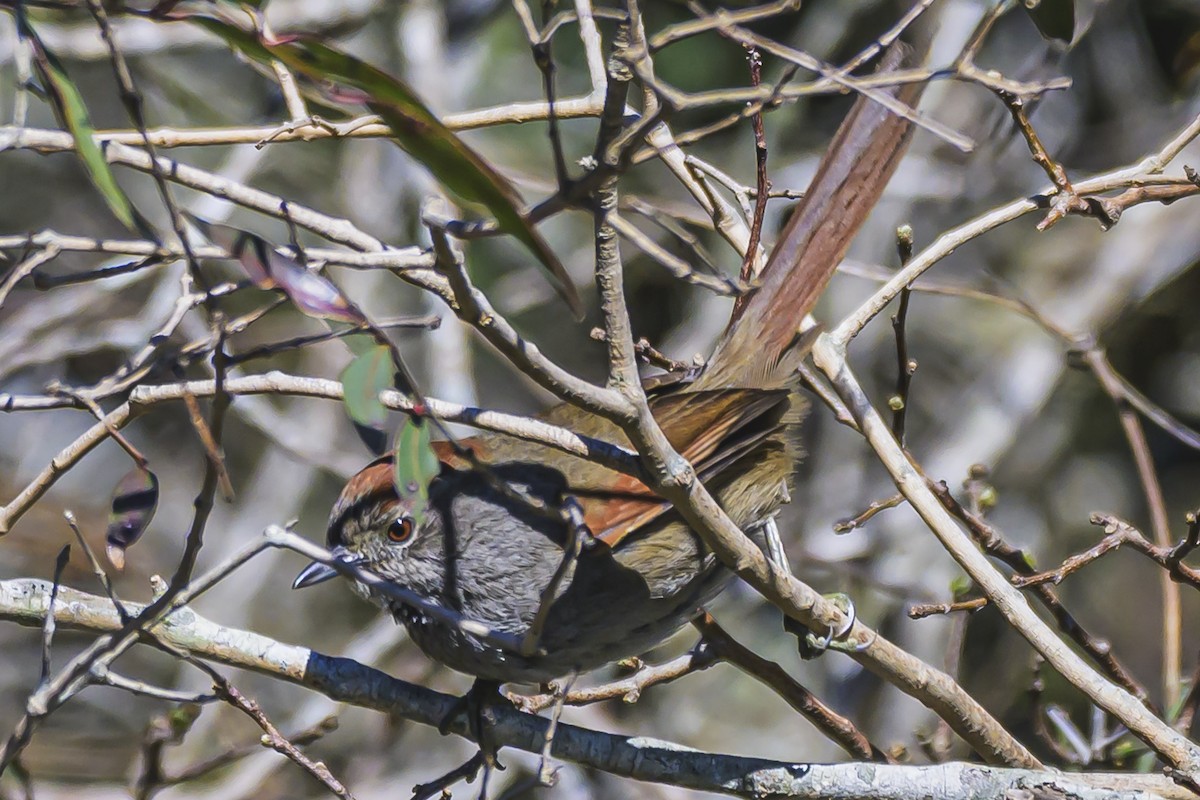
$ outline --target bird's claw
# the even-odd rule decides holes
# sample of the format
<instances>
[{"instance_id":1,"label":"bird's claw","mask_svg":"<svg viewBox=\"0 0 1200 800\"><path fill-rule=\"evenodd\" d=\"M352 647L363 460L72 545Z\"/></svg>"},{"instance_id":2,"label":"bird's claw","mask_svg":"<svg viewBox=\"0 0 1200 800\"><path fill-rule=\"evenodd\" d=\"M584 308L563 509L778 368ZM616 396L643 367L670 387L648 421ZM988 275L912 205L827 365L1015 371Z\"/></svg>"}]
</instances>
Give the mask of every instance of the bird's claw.
<instances>
[{"instance_id":1,"label":"bird's claw","mask_svg":"<svg viewBox=\"0 0 1200 800\"><path fill-rule=\"evenodd\" d=\"M460 715L465 714L470 735L478 743L485 767L503 771L506 767L497 760L498 747L492 736L495 719L492 712L497 700L504 696L500 694L500 683L477 678L469 691L458 699L450 710L439 722L438 729L443 736L449 734L454 722Z\"/></svg>"},{"instance_id":2,"label":"bird's claw","mask_svg":"<svg viewBox=\"0 0 1200 800\"><path fill-rule=\"evenodd\" d=\"M818 635L798 622L789 618L785 618L785 629L798 637L798 649L802 658L806 660L815 658L831 649L847 652L860 652L871 643L852 643L846 640L856 621L856 611L853 601L848 595L841 593L823 595L828 600L842 610L845 619L838 628L830 627L824 634Z\"/></svg>"}]
</instances>

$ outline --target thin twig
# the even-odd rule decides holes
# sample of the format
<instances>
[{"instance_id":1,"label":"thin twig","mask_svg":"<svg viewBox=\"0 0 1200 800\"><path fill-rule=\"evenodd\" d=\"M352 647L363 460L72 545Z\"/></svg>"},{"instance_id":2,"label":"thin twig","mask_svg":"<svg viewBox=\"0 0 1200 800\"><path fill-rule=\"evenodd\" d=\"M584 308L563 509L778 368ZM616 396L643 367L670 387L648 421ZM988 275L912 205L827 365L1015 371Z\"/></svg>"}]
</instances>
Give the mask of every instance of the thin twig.
<instances>
[{"instance_id":1,"label":"thin twig","mask_svg":"<svg viewBox=\"0 0 1200 800\"><path fill-rule=\"evenodd\" d=\"M976 598L968 600L949 603L931 604L920 604L910 607L907 613L910 618L915 620L925 618L929 616L964 612L973 613L989 604L989 600L985 598Z\"/></svg>"},{"instance_id":2,"label":"thin twig","mask_svg":"<svg viewBox=\"0 0 1200 800\"><path fill-rule=\"evenodd\" d=\"M215 771L262 751L261 738L252 744L230 747L223 752L171 774L163 776L161 781L164 786L176 785L203 778ZM297 747L304 747L314 743L338 728L337 716L329 716L312 726L295 734L291 734L286 737Z\"/></svg>"},{"instance_id":3,"label":"thin twig","mask_svg":"<svg viewBox=\"0 0 1200 800\"><path fill-rule=\"evenodd\" d=\"M1148 691L1116 656L1110 643L1093 635L1066 609L1058 595L1049 585L1042 584L1032 587L1035 596L1050 612L1059 628L1074 641L1115 681L1137 697L1151 709L1155 710ZM930 488L945 508L965 525L969 534L984 551L1001 561L1018 575L1031 575L1037 571L1032 555L1009 544L997 529L975 512L965 508L953 497L945 483L933 483Z\"/></svg>"},{"instance_id":4,"label":"thin twig","mask_svg":"<svg viewBox=\"0 0 1200 800\"><path fill-rule=\"evenodd\" d=\"M882 511L899 506L904 502L903 494L898 493L885 499L872 501L865 510L853 517L837 521L833 526L834 532L840 534L847 533L861 527L869 520Z\"/></svg>"},{"instance_id":5,"label":"thin twig","mask_svg":"<svg viewBox=\"0 0 1200 800\"><path fill-rule=\"evenodd\" d=\"M525 30L535 64L542 76L544 93L547 105L547 128L553 156L556 177L560 191L565 191L570 181L562 144L555 104L556 97L555 76L557 68L553 56L551 39L541 35L534 25L531 13L526 0L514 0L513 5Z\"/></svg>"},{"instance_id":6,"label":"thin twig","mask_svg":"<svg viewBox=\"0 0 1200 800\"><path fill-rule=\"evenodd\" d=\"M88 410L96 420L105 425L109 436L124 450L138 466L145 470L149 468L149 461L118 429L107 416L96 401L87 394L70 388L56 385L52 385L47 389L53 394L59 394L72 398Z\"/></svg>"},{"instance_id":7,"label":"thin twig","mask_svg":"<svg viewBox=\"0 0 1200 800\"><path fill-rule=\"evenodd\" d=\"M896 345L897 359L896 393L887 401L892 411L892 433L902 447L905 443L905 424L909 400L909 394L912 377L917 368L917 362L909 358L906 334L906 324L911 288L906 286L900 293L898 311L891 319ZM914 241L912 228L907 224L897 229L896 236L901 268L912 259Z\"/></svg>"},{"instance_id":8,"label":"thin twig","mask_svg":"<svg viewBox=\"0 0 1200 800\"><path fill-rule=\"evenodd\" d=\"M141 136L141 143L150 158L150 171L169 216L173 230L183 250L189 273L195 284L206 291L209 285L200 272L199 263L191 249L186 223L175 201L167 175L158 165L156 149L146 132L143 98L135 84L127 63L116 41L107 12L101 0L87 0L87 5L100 30L101 37L108 48L113 72L117 82L121 100L134 126ZM210 301L206 299L204 306L208 307Z\"/></svg>"},{"instance_id":9,"label":"thin twig","mask_svg":"<svg viewBox=\"0 0 1200 800\"><path fill-rule=\"evenodd\" d=\"M261 709L257 702L245 696L226 679L210 667L207 671L214 682L214 690L217 696L249 717L265 732L261 743L284 755L311 775L333 794L342 800L354 800L354 796L345 787L330 771L324 763L311 761L295 744L282 734Z\"/></svg>"},{"instance_id":10,"label":"thin twig","mask_svg":"<svg viewBox=\"0 0 1200 800\"><path fill-rule=\"evenodd\" d=\"M75 535L89 562L97 578L105 592L120 616L123 624L129 622L130 616L126 608L117 595L111 580L99 559L78 525L74 513L69 510L64 510L63 514L67 523Z\"/></svg>"},{"instance_id":11,"label":"thin twig","mask_svg":"<svg viewBox=\"0 0 1200 800\"><path fill-rule=\"evenodd\" d=\"M768 153L762 109L758 109L751 118L755 145L756 167L756 188L755 203L750 228L750 237L739 275L744 284L758 278L759 250L763 224L771 185L767 173L767 165ZM747 46L747 58L750 66L751 84L756 87L762 83L762 55L754 46ZM735 303L733 315L738 317L746 301L741 297Z\"/></svg>"},{"instance_id":12,"label":"thin twig","mask_svg":"<svg viewBox=\"0 0 1200 800\"><path fill-rule=\"evenodd\" d=\"M1047 175L1056 189L1051 205L1050 213L1036 226L1039 231L1047 230L1070 213L1088 213L1091 207L1083 201L1070 181L1064 168L1050 157L1039 137L1029 120L1025 108L1025 100L1017 94L1004 90L997 90L996 95L1004 102L1021 134L1025 139L1033 160Z\"/></svg>"},{"instance_id":13,"label":"thin twig","mask_svg":"<svg viewBox=\"0 0 1200 800\"><path fill-rule=\"evenodd\" d=\"M547 787L553 786L556 780L557 768L552 767L551 753L554 737L564 705L565 698L570 689L575 676L573 675L568 678L567 682L554 692L556 700L552 708L550 723L546 729L544 746L540 754L537 778L540 784Z\"/></svg>"},{"instance_id":14,"label":"thin twig","mask_svg":"<svg viewBox=\"0 0 1200 800\"><path fill-rule=\"evenodd\" d=\"M692 673L712 666L717 660L713 651L701 642L689 652L659 665L640 664L635 672L629 676L594 687L581 689L574 689L565 695L563 702L570 706L582 706L617 699L629 704L637 703L646 689L652 686L673 681ZM508 694L516 706L527 712L536 713L551 707L555 704L556 693L551 692L537 695Z\"/></svg>"},{"instance_id":15,"label":"thin twig","mask_svg":"<svg viewBox=\"0 0 1200 800\"><path fill-rule=\"evenodd\" d=\"M519 654L528 657L539 653L539 642L546 622L558 596L559 590L578 560L583 544L591 535L583 519L582 509L575 498L569 497L562 502L562 509L569 521L566 526L567 534L559 564L550 580L542 590L536 612L519 646Z\"/></svg>"},{"instance_id":16,"label":"thin twig","mask_svg":"<svg viewBox=\"0 0 1200 800\"><path fill-rule=\"evenodd\" d=\"M626 218L618 214L611 214L610 223L622 236L669 271L673 276L687 283L703 287L721 295L735 295L742 293L742 287L721 274L709 275L696 269L686 260L672 253L638 228Z\"/></svg>"},{"instance_id":17,"label":"thin twig","mask_svg":"<svg viewBox=\"0 0 1200 800\"><path fill-rule=\"evenodd\" d=\"M209 693L183 691L167 689L125 677L107 668L96 667L92 670L91 675L98 683L122 690L133 694L174 703L188 703L203 704L212 702L218 699L217 695Z\"/></svg>"},{"instance_id":18,"label":"thin twig","mask_svg":"<svg viewBox=\"0 0 1200 800\"><path fill-rule=\"evenodd\" d=\"M1137 414L1131 407L1119 405L1119 418L1134 459L1149 511L1154 541L1159 548L1170 548L1172 543L1166 503L1143 426ZM1181 587L1174 577L1180 570L1166 569L1159 576L1163 613L1163 629L1162 678L1164 707L1170 709L1178 707L1182 692L1183 656L1182 633L1182 608Z\"/></svg>"},{"instance_id":19,"label":"thin twig","mask_svg":"<svg viewBox=\"0 0 1200 800\"><path fill-rule=\"evenodd\" d=\"M8 270L0 287L0 306L2 306L16 285L24 278L34 274L39 267L55 259L61 253L61 247L54 243L47 243L36 252L30 255Z\"/></svg>"},{"instance_id":20,"label":"thin twig","mask_svg":"<svg viewBox=\"0 0 1200 800\"><path fill-rule=\"evenodd\" d=\"M70 544L63 546L56 558L47 614L42 628L41 649L41 662L38 685L39 690L45 687L49 678L51 666L51 652L54 636L56 631L55 604L60 587L62 574L69 561L70 553Z\"/></svg>"},{"instance_id":21,"label":"thin twig","mask_svg":"<svg viewBox=\"0 0 1200 800\"><path fill-rule=\"evenodd\" d=\"M778 664L763 658L739 643L720 627L710 614L704 613L692 623L700 631L707 645L712 648L717 657L732 664L769 687L814 725L821 733L841 746L852 758L893 764L893 759L884 751L874 745L850 719L836 712L793 678Z\"/></svg>"},{"instance_id":22,"label":"thin twig","mask_svg":"<svg viewBox=\"0 0 1200 800\"><path fill-rule=\"evenodd\" d=\"M179 563L170 580L167 592L168 597L181 591L190 583L204 540L204 532L213 507L213 501L217 490L222 484L222 477L228 480L223 457L219 452L224 424L225 414L230 402L230 396L224 389L226 376L221 314L214 314L213 320L219 341L214 351L213 364L215 378L211 414L211 422L207 425L214 451L206 451L206 466L201 488L193 504L194 510L193 520L186 536L184 550Z\"/></svg>"},{"instance_id":23,"label":"thin twig","mask_svg":"<svg viewBox=\"0 0 1200 800\"><path fill-rule=\"evenodd\" d=\"M224 457L209 426L205 421L198 402L194 395L184 394L182 398L190 421L210 462L214 464L218 473L218 486L224 500L231 503L234 499L234 490L225 463Z\"/></svg>"},{"instance_id":24,"label":"thin twig","mask_svg":"<svg viewBox=\"0 0 1200 800\"><path fill-rule=\"evenodd\" d=\"M436 796L447 798L449 794L449 787L461 781L472 782L480 770L485 767L485 760L483 752L479 751L464 763L432 781L415 786L410 800L429 800Z\"/></svg>"},{"instance_id":25,"label":"thin twig","mask_svg":"<svg viewBox=\"0 0 1200 800\"><path fill-rule=\"evenodd\" d=\"M1089 517L1092 524L1104 527L1106 535L1100 542L1082 553L1069 557L1057 568L1043 572L1013 578L1014 585L1021 587L1060 582L1065 578L1110 552L1114 551L1124 545L1128 545L1163 567L1172 579L1200 589L1200 570L1184 565L1174 558L1175 548L1157 546L1148 540L1137 528L1113 515L1095 512Z\"/></svg>"}]
</instances>

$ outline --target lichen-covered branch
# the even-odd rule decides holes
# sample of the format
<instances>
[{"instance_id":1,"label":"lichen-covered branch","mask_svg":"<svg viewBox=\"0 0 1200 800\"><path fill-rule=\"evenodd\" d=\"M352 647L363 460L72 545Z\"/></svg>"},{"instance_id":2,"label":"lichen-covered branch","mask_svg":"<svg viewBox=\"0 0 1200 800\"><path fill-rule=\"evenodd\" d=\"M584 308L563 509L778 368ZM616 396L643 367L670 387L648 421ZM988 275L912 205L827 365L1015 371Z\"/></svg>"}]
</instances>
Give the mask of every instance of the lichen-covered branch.
<instances>
[{"instance_id":1,"label":"lichen-covered branch","mask_svg":"<svg viewBox=\"0 0 1200 800\"><path fill-rule=\"evenodd\" d=\"M836 798L869 797L899 800L934 795L952 800L1006 800L1018 792L1038 791L1093 800L1142 800L1149 797L1188 798L1186 791L1159 775L1088 773L1068 775L1050 771L996 768L957 762L923 767L854 763L835 765L781 762L695 751L669 742L597 732L559 722L551 749L554 757L626 777L749 798L768 796L832 800ZM351 660L329 656L298 646L281 643L256 633L227 628L182 607L153 629L156 638L207 660L277 677L322 693L338 701L369 708L435 727L455 707L458 699L402 681ZM63 587L55 604L56 623L63 628L103 634L121 629L121 620L109 599ZM0 619L39 628L48 610L51 583L34 579L0 580ZM497 708L494 735L497 743L534 753L542 752L548 720L512 709ZM467 720L461 715L448 726L454 734L469 736ZM129 611L137 615L143 608L130 602Z\"/></svg>"}]
</instances>

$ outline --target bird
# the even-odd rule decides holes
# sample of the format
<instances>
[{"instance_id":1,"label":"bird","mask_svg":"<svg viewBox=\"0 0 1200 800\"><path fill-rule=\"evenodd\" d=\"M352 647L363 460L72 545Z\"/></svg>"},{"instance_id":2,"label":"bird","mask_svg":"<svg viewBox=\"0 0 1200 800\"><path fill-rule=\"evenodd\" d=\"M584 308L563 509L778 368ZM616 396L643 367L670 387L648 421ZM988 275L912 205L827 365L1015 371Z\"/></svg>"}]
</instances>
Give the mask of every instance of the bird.
<instances>
[{"instance_id":1,"label":"bird","mask_svg":"<svg viewBox=\"0 0 1200 800\"><path fill-rule=\"evenodd\" d=\"M440 470L428 486L427 497L397 495L390 456L370 463L348 481L331 510L326 543L337 559L363 568L421 598L421 603L408 602L356 580L353 588L401 621L419 647L434 660L490 684L541 684L647 652L692 619L727 586L733 577L674 508L637 477L540 444L488 431L459 443L434 442ZM800 329L856 233L888 183L907 146L912 125L870 99L859 97L828 148L808 189L790 217L752 291L738 301L709 361L700 369L650 379L646 384L647 404L672 447L685 457L733 522L765 549L767 528L789 496L792 474L801 453L799 429L807 404L799 392L797 370L812 341ZM541 419L586 436L631 448L623 431L612 421L566 402L543 413ZM503 647L428 612L430 604L502 633L521 638L545 611L535 652ZM563 517L533 509L521 496L549 509L570 501L580 508L587 541L574 559L563 559L573 531ZM332 566L314 561L295 578L295 589L315 585L339 574ZM881 90L910 107L920 98L921 86L913 84ZM881 70L896 70L908 54L898 42L886 51ZM545 609L542 596L564 564L567 569ZM464 446L486 467L481 470L462 454Z\"/></svg>"}]
</instances>

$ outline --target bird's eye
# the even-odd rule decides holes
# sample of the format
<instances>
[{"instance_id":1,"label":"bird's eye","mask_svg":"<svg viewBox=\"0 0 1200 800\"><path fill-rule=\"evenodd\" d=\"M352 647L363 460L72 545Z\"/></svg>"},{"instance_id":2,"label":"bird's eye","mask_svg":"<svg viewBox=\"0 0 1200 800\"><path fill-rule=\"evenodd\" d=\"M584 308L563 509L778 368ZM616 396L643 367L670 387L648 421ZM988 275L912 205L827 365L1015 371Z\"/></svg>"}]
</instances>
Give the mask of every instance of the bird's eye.
<instances>
[{"instance_id":1,"label":"bird's eye","mask_svg":"<svg viewBox=\"0 0 1200 800\"><path fill-rule=\"evenodd\" d=\"M399 543L407 542L412 536L414 532L414 521L412 517L405 515L394 520L389 526L387 530L387 536L392 542Z\"/></svg>"}]
</instances>

